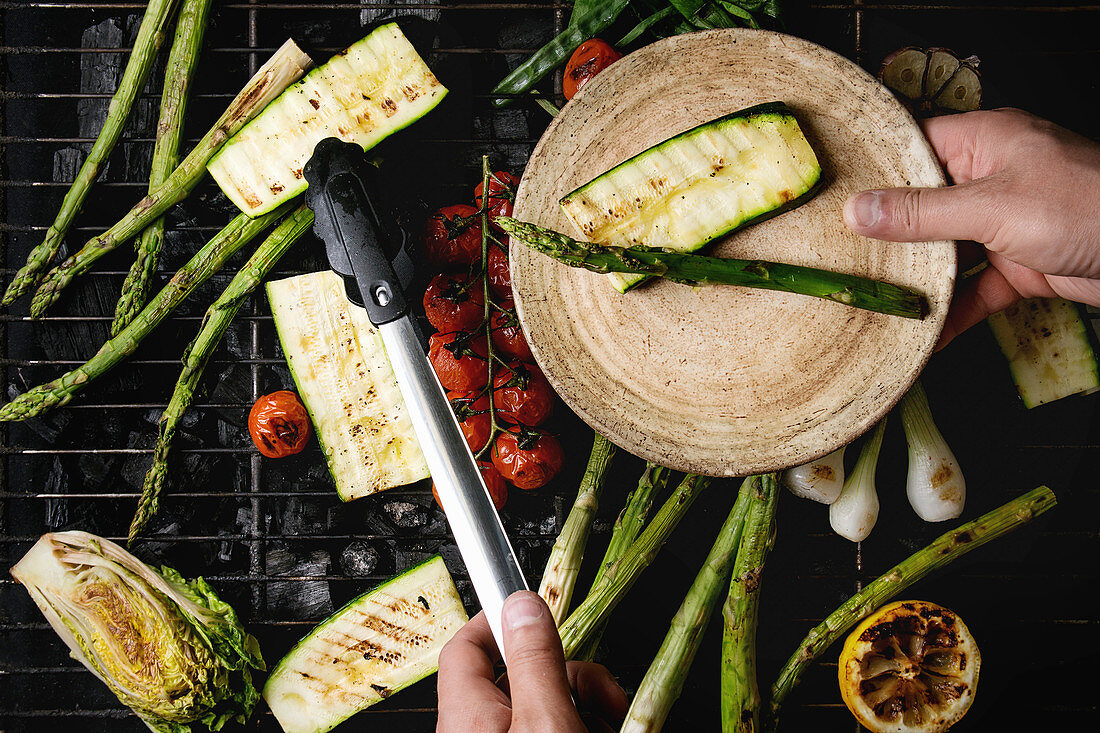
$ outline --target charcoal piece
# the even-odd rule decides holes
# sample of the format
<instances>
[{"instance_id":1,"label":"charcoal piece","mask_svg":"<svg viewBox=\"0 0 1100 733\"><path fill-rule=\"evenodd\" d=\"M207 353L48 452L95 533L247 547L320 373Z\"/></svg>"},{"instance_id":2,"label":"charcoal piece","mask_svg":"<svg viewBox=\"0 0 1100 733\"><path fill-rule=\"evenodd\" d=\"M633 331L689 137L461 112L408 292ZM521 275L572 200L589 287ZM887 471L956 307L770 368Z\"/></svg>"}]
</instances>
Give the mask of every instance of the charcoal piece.
<instances>
[{"instance_id":1,"label":"charcoal piece","mask_svg":"<svg viewBox=\"0 0 1100 733\"><path fill-rule=\"evenodd\" d=\"M152 455L148 452L141 452L128 455L121 468L121 476L124 482L131 488L140 491L144 484L145 477L152 464ZM156 444L156 436L147 432L130 432L127 438L126 447L150 452Z\"/></svg>"},{"instance_id":2,"label":"charcoal piece","mask_svg":"<svg viewBox=\"0 0 1100 733\"><path fill-rule=\"evenodd\" d=\"M383 504L383 509L396 527L403 528L413 528L422 526L427 523L427 513L424 508L407 501L394 501Z\"/></svg>"},{"instance_id":3,"label":"charcoal piece","mask_svg":"<svg viewBox=\"0 0 1100 733\"><path fill-rule=\"evenodd\" d=\"M398 548L395 553L396 573L402 573L411 568L432 557L435 553L421 550L405 548Z\"/></svg>"},{"instance_id":4,"label":"charcoal piece","mask_svg":"<svg viewBox=\"0 0 1100 733\"><path fill-rule=\"evenodd\" d=\"M118 463L118 459L114 457L109 457L96 453L85 453L80 456L78 463L84 489L97 489L103 487L107 480Z\"/></svg>"},{"instance_id":5,"label":"charcoal piece","mask_svg":"<svg viewBox=\"0 0 1100 733\"><path fill-rule=\"evenodd\" d=\"M127 55L115 53L81 53L80 58L80 91L85 94L98 94L113 95L117 88ZM102 98L84 98L77 101L78 131L80 137L95 138L103 126L106 118L110 101L109 96ZM123 33L115 18L109 18L84 30L81 41L82 48L118 48L123 46Z\"/></svg>"},{"instance_id":6,"label":"charcoal piece","mask_svg":"<svg viewBox=\"0 0 1100 733\"><path fill-rule=\"evenodd\" d=\"M253 403L252 392L252 373L249 365L235 362L229 365L218 374L215 385L210 393L210 401L220 406L213 409L222 420L237 426L244 426L247 418L247 412ZM238 407L227 408L223 405L233 405Z\"/></svg>"},{"instance_id":7,"label":"charcoal piece","mask_svg":"<svg viewBox=\"0 0 1100 733\"><path fill-rule=\"evenodd\" d=\"M345 575L356 577L361 577L370 575L378 565L379 553L372 546L361 540L351 542L340 554L340 565Z\"/></svg>"},{"instance_id":8,"label":"charcoal piece","mask_svg":"<svg viewBox=\"0 0 1100 733\"><path fill-rule=\"evenodd\" d=\"M527 116L524 110L519 108L507 108L496 112L492 117L492 125L495 136L500 140L519 139L526 138L530 133ZM522 164L516 172L522 171Z\"/></svg>"},{"instance_id":9,"label":"charcoal piece","mask_svg":"<svg viewBox=\"0 0 1100 733\"><path fill-rule=\"evenodd\" d=\"M51 499L45 501L44 528L49 531L57 530L65 526L69 520L69 504L66 498ZM64 494L67 487L68 480L59 456L54 456L42 490L45 494Z\"/></svg>"},{"instance_id":10,"label":"charcoal piece","mask_svg":"<svg viewBox=\"0 0 1100 733\"><path fill-rule=\"evenodd\" d=\"M86 152L83 148L67 147L54 152L52 178L56 182L70 183L74 180L86 156Z\"/></svg>"},{"instance_id":11,"label":"charcoal piece","mask_svg":"<svg viewBox=\"0 0 1100 733\"><path fill-rule=\"evenodd\" d=\"M327 531L327 513L322 510L315 501L304 501L301 497L293 496L282 501L281 523L282 533L287 536L306 536Z\"/></svg>"},{"instance_id":12,"label":"charcoal piece","mask_svg":"<svg viewBox=\"0 0 1100 733\"><path fill-rule=\"evenodd\" d=\"M439 21L441 11L438 0L406 0L405 4L399 9L380 7L365 7L360 10L360 25L367 26L375 22L393 18L397 16L417 16L429 21Z\"/></svg>"},{"instance_id":13,"label":"charcoal piece","mask_svg":"<svg viewBox=\"0 0 1100 733\"><path fill-rule=\"evenodd\" d=\"M271 545L266 554L267 574L274 576L287 576L295 579L269 582L267 593L268 612L285 618L305 620L319 619L331 614L333 609L328 582L320 578L328 575L331 562L329 554L323 550L314 550L306 556L298 556L281 543Z\"/></svg>"}]
</instances>

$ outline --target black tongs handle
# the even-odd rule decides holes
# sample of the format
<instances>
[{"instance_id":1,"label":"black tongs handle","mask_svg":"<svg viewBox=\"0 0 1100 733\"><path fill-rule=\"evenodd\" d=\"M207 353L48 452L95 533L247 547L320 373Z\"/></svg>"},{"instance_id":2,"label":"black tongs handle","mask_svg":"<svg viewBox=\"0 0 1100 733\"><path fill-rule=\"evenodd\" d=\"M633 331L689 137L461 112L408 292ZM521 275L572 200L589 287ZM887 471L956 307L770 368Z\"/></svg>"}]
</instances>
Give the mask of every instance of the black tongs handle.
<instances>
[{"instance_id":1,"label":"black tongs handle","mask_svg":"<svg viewBox=\"0 0 1100 733\"><path fill-rule=\"evenodd\" d=\"M387 253L386 228L370 196L363 151L358 145L330 137L318 143L310 160L304 168L304 175L309 185L306 194L307 205L315 213L314 232L325 244L330 267L344 278L347 295L353 303L365 307L369 320L377 326L394 321L408 314L408 307L402 292L401 284Z\"/></svg>"}]
</instances>

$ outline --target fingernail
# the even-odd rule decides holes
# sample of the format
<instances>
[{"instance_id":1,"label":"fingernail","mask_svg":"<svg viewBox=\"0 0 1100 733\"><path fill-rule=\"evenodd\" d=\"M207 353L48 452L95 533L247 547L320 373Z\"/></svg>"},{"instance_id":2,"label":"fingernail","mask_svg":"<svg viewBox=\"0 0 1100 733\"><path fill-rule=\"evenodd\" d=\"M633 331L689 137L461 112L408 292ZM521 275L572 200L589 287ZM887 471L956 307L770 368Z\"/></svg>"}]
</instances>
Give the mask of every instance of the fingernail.
<instances>
[{"instance_id":1,"label":"fingernail","mask_svg":"<svg viewBox=\"0 0 1100 733\"><path fill-rule=\"evenodd\" d=\"M864 191L850 198L845 205L844 216L850 226L862 229L873 227L882 218L882 204L881 195L876 191Z\"/></svg>"},{"instance_id":2,"label":"fingernail","mask_svg":"<svg viewBox=\"0 0 1100 733\"><path fill-rule=\"evenodd\" d=\"M513 631L527 625L537 622L544 613L545 605L536 598L526 594L517 594L506 600L502 615L503 625L509 630Z\"/></svg>"}]
</instances>

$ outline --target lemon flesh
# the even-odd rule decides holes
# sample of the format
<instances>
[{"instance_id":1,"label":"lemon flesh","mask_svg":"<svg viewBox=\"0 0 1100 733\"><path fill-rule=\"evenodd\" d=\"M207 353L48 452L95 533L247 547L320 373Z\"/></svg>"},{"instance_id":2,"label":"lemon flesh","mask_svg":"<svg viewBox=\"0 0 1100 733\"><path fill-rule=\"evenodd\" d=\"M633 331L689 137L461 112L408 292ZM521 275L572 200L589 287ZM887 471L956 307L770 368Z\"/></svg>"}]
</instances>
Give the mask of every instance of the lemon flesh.
<instances>
[{"instance_id":1,"label":"lemon flesh","mask_svg":"<svg viewBox=\"0 0 1100 733\"><path fill-rule=\"evenodd\" d=\"M921 601L901 601L884 606L862 622L846 640L839 661L839 680L842 697L848 708L864 727L876 733L933 733L946 730L963 716L973 701L980 665L980 654L976 643L965 624L954 612L932 603Z\"/></svg>"}]
</instances>

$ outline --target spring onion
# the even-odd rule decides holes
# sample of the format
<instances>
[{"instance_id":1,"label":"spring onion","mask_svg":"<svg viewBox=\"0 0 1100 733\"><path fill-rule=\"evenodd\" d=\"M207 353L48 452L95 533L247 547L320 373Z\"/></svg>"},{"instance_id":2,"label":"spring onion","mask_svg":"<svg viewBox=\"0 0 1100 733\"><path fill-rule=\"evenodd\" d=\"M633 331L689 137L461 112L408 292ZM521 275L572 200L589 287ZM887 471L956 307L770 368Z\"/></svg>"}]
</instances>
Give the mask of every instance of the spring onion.
<instances>
[{"instance_id":1,"label":"spring onion","mask_svg":"<svg viewBox=\"0 0 1100 733\"><path fill-rule=\"evenodd\" d=\"M899 407L908 446L907 496L914 510L923 520L931 522L943 521L960 516L964 507L966 491L965 481L958 462L934 422L924 388L918 380L902 400Z\"/></svg>"},{"instance_id":2,"label":"spring onion","mask_svg":"<svg viewBox=\"0 0 1100 733\"><path fill-rule=\"evenodd\" d=\"M886 423L885 417L877 426L861 448L860 454L851 475L846 479L839 498L830 505L830 523L834 531L843 537L854 542L862 541L869 535L878 517L879 505L875 483L876 466Z\"/></svg>"},{"instance_id":3,"label":"spring onion","mask_svg":"<svg viewBox=\"0 0 1100 733\"><path fill-rule=\"evenodd\" d=\"M844 462L845 445L837 450L809 463L787 469L782 473L781 481L795 496L828 505L836 501L840 495L845 481Z\"/></svg>"}]
</instances>

